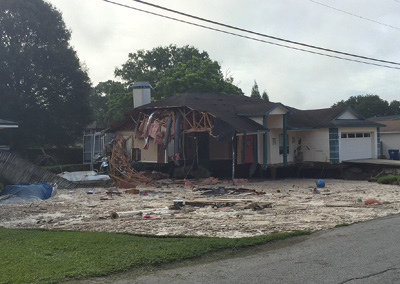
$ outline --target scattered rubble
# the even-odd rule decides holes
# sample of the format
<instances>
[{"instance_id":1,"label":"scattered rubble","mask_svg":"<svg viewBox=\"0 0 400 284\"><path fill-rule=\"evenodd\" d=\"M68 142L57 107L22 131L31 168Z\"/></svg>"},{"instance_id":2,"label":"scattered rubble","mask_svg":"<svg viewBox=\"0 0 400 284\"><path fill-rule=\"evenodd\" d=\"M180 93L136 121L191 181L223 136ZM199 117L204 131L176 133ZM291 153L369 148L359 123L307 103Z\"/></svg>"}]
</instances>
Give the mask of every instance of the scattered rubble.
<instances>
[{"instance_id":1,"label":"scattered rubble","mask_svg":"<svg viewBox=\"0 0 400 284\"><path fill-rule=\"evenodd\" d=\"M137 184L131 188L77 188L73 190L59 189L57 195L49 199L31 203L17 204L0 204L0 226L11 228L35 228L113 232L124 232L136 234L212 236L237 238L296 230L322 230L331 228L344 223L350 224L356 222L397 214L400 208L400 186L384 185L365 181L325 180L324 188L317 188L319 193L315 195L316 181L308 179L264 180L250 180L232 185L232 181L228 182L214 179L200 180L174 180L164 179L150 185ZM204 181L213 182L205 185Z\"/></svg>"}]
</instances>

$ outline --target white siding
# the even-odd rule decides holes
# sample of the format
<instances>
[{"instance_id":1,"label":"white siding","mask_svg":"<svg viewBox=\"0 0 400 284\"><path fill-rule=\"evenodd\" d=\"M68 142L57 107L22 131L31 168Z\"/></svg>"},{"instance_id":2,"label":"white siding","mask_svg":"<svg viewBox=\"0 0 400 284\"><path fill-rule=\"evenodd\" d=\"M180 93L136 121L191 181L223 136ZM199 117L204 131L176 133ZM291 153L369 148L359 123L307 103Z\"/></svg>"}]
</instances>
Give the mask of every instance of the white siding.
<instances>
[{"instance_id":1,"label":"white siding","mask_svg":"<svg viewBox=\"0 0 400 284\"><path fill-rule=\"evenodd\" d=\"M387 156L385 157L389 158L389 155L388 150L391 149L399 150L400 148L400 133L382 133L381 131L381 139L382 145L381 154Z\"/></svg>"},{"instance_id":2,"label":"white siding","mask_svg":"<svg viewBox=\"0 0 400 284\"><path fill-rule=\"evenodd\" d=\"M297 137L296 138L296 142L294 146L297 149L300 145L300 149L303 154L303 161L305 162L309 161L318 162L330 162L329 141L329 129L317 129L315 130L289 131L290 135ZM298 144L299 139L301 139L301 144Z\"/></svg>"},{"instance_id":3,"label":"white siding","mask_svg":"<svg viewBox=\"0 0 400 284\"><path fill-rule=\"evenodd\" d=\"M344 113L337 118L338 119L360 119L355 115L353 115L355 114L349 111L348 111Z\"/></svg>"},{"instance_id":4,"label":"white siding","mask_svg":"<svg viewBox=\"0 0 400 284\"><path fill-rule=\"evenodd\" d=\"M132 157L132 148L139 148L141 151L141 161L144 162L157 162L157 144L154 143L154 139L150 138L149 139L149 147L147 150L143 149L145 143L145 139L140 136L140 134L137 134L132 131L126 131L122 132L119 132L125 137L123 138L128 139L129 137L133 137L127 141L126 142L126 148L127 154L130 160Z\"/></svg>"}]
</instances>

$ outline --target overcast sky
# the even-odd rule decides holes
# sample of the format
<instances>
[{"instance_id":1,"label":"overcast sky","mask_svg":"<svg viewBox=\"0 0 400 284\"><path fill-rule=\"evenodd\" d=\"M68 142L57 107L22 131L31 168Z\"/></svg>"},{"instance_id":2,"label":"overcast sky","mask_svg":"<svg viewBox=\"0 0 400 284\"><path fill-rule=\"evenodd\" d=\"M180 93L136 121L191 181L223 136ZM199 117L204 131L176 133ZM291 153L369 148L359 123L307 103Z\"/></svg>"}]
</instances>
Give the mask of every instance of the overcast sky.
<instances>
[{"instance_id":1,"label":"overcast sky","mask_svg":"<svg viewBox=\"0 0 400 284\"><path fill-rule=\"evenodd\" d=\"M178 22L108 3L102 0L46 0L62 12L65 23L72 32L72 45L77 52L80 59L88 67L90 77L94 85L102 81L115 80L113 73L115 68L126 62L129 54L141 49L150 50L155 47L175 44L179 47L190 44L201 51L207 51L211 58L221 64L223 72L233 76L235 84L249 97L255 79L258 84L260 93L266 89L271 101L278 102L300 109L312 109L329 107L336 102L356 95L375 94L388 101L400 100L400 70L336 59L304 52L222 33ZM196 16L283 39L377 59L400 63L400 0L268 0L264 1L254 0L148 0L148 2ZM141 9L225 30L227 29L170 13L129 0L113 0L113 1ZM228 31L297 48L306 48L291 44L236 31ZM400 65L387 64L380 62L375 63L400 68ZM371 62L363 59L351 58L364 61Z\"/></svg>"}]
</instances>

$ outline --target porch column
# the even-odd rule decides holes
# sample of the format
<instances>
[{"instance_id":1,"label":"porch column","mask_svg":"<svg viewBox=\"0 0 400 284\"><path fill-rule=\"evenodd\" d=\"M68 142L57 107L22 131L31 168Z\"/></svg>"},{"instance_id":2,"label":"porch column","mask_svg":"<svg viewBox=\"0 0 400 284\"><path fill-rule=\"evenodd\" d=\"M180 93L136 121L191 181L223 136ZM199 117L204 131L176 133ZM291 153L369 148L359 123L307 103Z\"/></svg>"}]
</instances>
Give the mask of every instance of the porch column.
<instances>
[{"instance_id":1,"label":"porch column","mask_svg":"<svg viewBox=\"0 0 400 284\"><path fill-rule=\"evenodd\" d=\"M265 167L267 166L268 152L267 154L268 148L268 140L267 132L264 132L263 135L263 166ZM267 115L264 115L263 118L263 125L266 129L267 127Z\"/></svg>"},{"instance_id":2,"label":"porch column","mask_svg":"<svg viewBox=\"0 0 400 284\"><path fill-rule=\"evenodd\" d=\"M235 169L235 150L236 144L235 146L236 138L236 132L235 132L233 137L232 138L232 184L234 185Z\"/></svg>"},{"instance_id":3,"label":"porch column","mask_svg":"<svg viewBox=\"0 0 400 284\"><path fill-rule=\"evenodd\" d=\"M287 166L287 147L288 143L287 138L287 114L283 114L283 162L284 166Z\"/></svg>"}]
</instances>

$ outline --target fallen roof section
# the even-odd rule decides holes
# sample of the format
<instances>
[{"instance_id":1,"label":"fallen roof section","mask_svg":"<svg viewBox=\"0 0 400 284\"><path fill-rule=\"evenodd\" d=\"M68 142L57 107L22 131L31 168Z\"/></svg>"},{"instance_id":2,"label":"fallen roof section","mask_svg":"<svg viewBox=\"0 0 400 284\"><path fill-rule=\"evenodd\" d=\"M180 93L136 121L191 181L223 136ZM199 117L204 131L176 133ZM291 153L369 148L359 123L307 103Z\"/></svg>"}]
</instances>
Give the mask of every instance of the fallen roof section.
<instances>
[{"instance_id":1,"label":"fallen roof section","mask_svg":"<svg viewBox=\"0 0 400 284\"><path fill-rule=\"evenodd\" d=\"M214 93L186 93L174 96L136 108L126 114L126 118L119 122L113 122L111 126L114 131L118 130L134 118L138 112L146 112L153 111L157 109L175 109L184 107L199 112L208 113L215 117L211 133L218 141L227 143L232 141L233 136L236 132L241 133L257 133L269 131L267 128L248 117L239 115L245 113L253 113L257 115L267 114L271 110L276 108L279 104L259 99L250 98L246 96Z\"/></svg>"}]
</instances>

